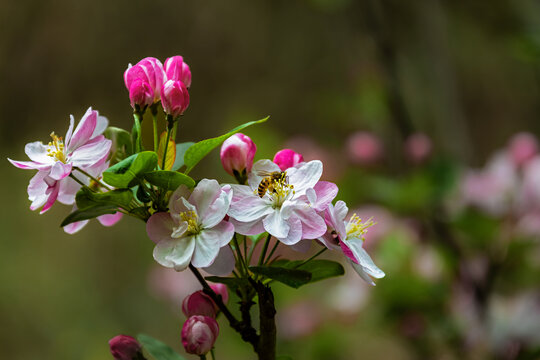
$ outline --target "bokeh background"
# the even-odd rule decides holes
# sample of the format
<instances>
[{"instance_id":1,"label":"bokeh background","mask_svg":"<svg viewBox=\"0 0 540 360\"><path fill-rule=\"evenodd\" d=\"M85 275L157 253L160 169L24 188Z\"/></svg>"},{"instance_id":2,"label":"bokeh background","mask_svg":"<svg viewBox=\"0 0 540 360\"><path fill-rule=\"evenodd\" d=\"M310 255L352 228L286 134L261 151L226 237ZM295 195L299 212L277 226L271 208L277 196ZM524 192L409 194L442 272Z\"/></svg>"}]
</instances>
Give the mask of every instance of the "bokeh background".
<instances>
[{"instance_id":1,"label":"bokeh background","mask_svg":"<svg viewBox=\"0 0 540 360\"><path fill-rule=\"evenodd\" d=\"M538 244L540 183L534 135L540 132L540 4L535 0L493 1L392 0L156 1L130 0L56 1L52 2L4 0L0 3L0 148L5 158L24 159L24 144L39 139L47 142L49 132L65 133L70 113L79 118L92 105L115 126L131 129L131 110L122 75L127 65L149 55L160 59L181 53L193 71L190 106L180 125L177 141L194 141L220 134L241 123L271 115L269 122L245 131L258 144L257 158L268 158L285 146L303 153L307 160L319 158L325 161L325 178L340 184L340 197L364 216L373 216L378 223L367 241L368 251L388 276L370 288L349 269L344 278L329 280L295 291L276 285L279 319L279 353L298 359L436 359L469 358L534 359L539 357L540 334L540 248ZM5 161L0 163L2 196L0 283L0 352L3 359L94 360L110 358L107 342L113 335L147 333L164 341L182 353L179 331L183 322L179 299L194 287L191 276L158 269L151 256L152 246L140 221L126 218L109 230L94 222L75 235L66 235L58 225L70 209L57 204L43 216L29 211L26 188L32 172L18 170ZM219 359L253 359L250 349L223 322L216 352ZM215 150L193 174L231 183ZM530 133L509 141L515 133Z\"/></svg>"}]
</instances>

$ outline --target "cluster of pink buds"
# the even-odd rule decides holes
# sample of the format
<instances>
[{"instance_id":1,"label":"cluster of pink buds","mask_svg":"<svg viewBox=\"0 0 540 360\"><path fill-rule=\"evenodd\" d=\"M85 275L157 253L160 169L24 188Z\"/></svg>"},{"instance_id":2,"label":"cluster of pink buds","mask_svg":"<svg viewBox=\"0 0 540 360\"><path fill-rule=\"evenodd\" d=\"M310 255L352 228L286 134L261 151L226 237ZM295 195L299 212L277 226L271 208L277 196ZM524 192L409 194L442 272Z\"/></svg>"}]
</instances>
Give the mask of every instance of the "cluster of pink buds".
<instances>
[{"instance_id":1,"label":"cluster of pink buds","mask_svg":"<svg viewBox=\"0 0 540 360\"><path fill-rule=\"evenodd\" d=\"M183 326L181 335L182 339L182 343L186 351L191 354L203 355L209 352L213 347L219 333L219 326L215 319L220 309L213 300L201 290L199 290L186 297L183 302L182 306L182 310L187 319ZM221 297L222 303L227 303L228 299L228 292L226 286L222 284L212 284L211 287L214 292Z\"/></svg>"},{"instance_id":2,"label":"cluster of pink buds","mask_svg":"<svg viewBox=\"0 0 540 360\"><path fill-rule=\"evenodd\" d=\"M143 59L133 66L130 64L124 74L124 81L129 94L131 105L135 110L140 110L157 103L161 101L165 113L175 118L183 114L189 104L189 97L188 88L191 84L191 72L188 65L184 62L182 56L173 56L165 60L165 67L157 58L149 57Z\"/></svg>"}]
</instances>

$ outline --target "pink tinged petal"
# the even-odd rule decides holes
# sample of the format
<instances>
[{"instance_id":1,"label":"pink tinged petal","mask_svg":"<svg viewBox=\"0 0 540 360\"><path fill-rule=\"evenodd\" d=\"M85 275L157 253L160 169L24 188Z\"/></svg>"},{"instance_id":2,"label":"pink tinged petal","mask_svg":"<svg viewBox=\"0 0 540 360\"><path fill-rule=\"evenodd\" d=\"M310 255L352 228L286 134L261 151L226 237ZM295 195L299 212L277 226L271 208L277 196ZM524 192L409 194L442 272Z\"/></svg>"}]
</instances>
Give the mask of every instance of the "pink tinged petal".
<instances>
[{"instance_id":1,"label":"pink tinged petal","mask_svg":"<svg viewBox=\"0 0 540 360\"><path fill-rule=\"evenodd\" d=\"M315 204L312 204L313 208L318 212L324 211L334 199L337 195L338 189L337 185L333 183L325 181L319 181L313 188L316 194L316 200Z\"/></svg>"},{"instance_id":2,"label":"pink tinged petal","mask_svg":"<svg viewBox=\"0 0 540 360\"><path fill-rule=\"evenodd\" d=\"M68 155L79 147L85 144L91 137L96 127L97 121L97 115L99 114L90 107L85 114L75 129L69 143L66 143L66 152Z\"/></svg>"},{"instance_id":3,"label":"pink tinged petal","mask_svg":"<svg viewBox=\"0 0 540 360\"><path fill-rule=\"evenodd\" d=\"M337 240L331 232L326 232L324 235L317 239L325 246L329 249L334 250L340 249L340 247L338 244Z\"/></svg>"},{"instance_id":4,"label":"pink tinged petal","mask_svg":"<svg viewBox=\"0 0 540 360\"><path fill-rule=\"evenodd\" d=\"M201 223L204 228L211 228L215 226L222 221L225 217L229 209L232 198L232 191L230 191L230 187L227 185L229 192L222 190L220 195L212 204L202 216Z\"/></svg>"},{"instance_id":5,"label":"pink tinged petal","mask_svg":"<svg viewBox=\"0 0 540 360\"><path fill-rule=\"evenodd\" d=\"M97 217L97 220L104 226L109 227L115 225L123 216L122 212L117 212L113 214L108 214L102 215Z\"/></svg>"},{"instance_id":6,"label":"pink tinged petal","mask_svg":"<svg viewBox=\"0 0 540 360\"><path fill-rule=\"evenodd\" d=\"M109 154L112 143L112 140L106 139L103 135L99 135L82 146L77 149L71 154L70 161L75 167L90 167L99 164L107 158Z\"/></svg>"},{"instance_id":7,"label":"pink tinged petal","mask_svg":"<svg viewBox=\"0 0 540 360\"><path fill-rule=\"evenodd\" d=\"M182 311L186 317L190 317L194 315L201 315L210 317L215 318L216 314L216 308L214 303L211 298L207 295L201 290L199 290L185 297L182 303Z\"/></svg>"},{"instance_id":8,"label":"pink tinged petal","mask_svg":"<svg viewBox=\"0 0 540 360\"><path fill-rule=\"evenodd\" d=\"M234 270L235 264L235 259L231 247L227 245L220 248L219 252L214 262L209 266L204 268L203 270L210 274L217 276L225 276L229 274ZM227 301L223 298L224 302Z\"/></svg>"},{"instance_id":9,"label":"pink tinged petal","mask_svg":"<svg viewBox=\"0 0 540 360\"><path fill-rule=\"evenodd\" d=\"M312 188L318 183L323 171L323 167L322 163L318 160L314 160L309 162L298 165L298 167L294 167L287 170L287 174L289 179L289 183L294 185L295 189L296 195L299 196L304 194L308 188Z\"/></svg>"},{"instance_id":10,"label":"pink tinged petal","mask_svg":"<svg viewBox=\"0 0 540 360\"><path fill-rule=\"evenodd\" d=\"M224 221L213 228L203 230L195 237L196 245L192 261L193 266L200 268L210 266L216 258L221 248L230 242L234 234L234 226L226 221Z\"/></svg>"},{"instance_id":11,"label":"pink tinged petal","mask_svg":"<svg viewBox=\"0 0 540 360\"><path fill-rule=\"evenodd\" d=\"M8 158L8 161L13 165L18 168L23 169L30 169L44 171L49 171L52 166L52 164L42 164L34 162L28 161L19 161L13 160Z\"/></svg>"},{"instance_id":12,"label":"pink tinged petal","mask_svg":"<svg viewBox=\"0 0 540 360\"><path fill-rule=\"evenodd\" d=\"M190 197L191 193L188 188L184 185L182 185L176 189L171 196L169 200L169 204L168 205L171 212L177 213L182 212L184 208L183 203L181 200L183 198L187 199Z\"/></svg>"},{"instance_id":13,"label":"pink tinged petal","mask_svg":"<svg viewBox=\"0 0 540 360\"><path fill-rule=\"evenodd\" d=\"M212 179L202 179L197 185L189 198L189 202L197 207L197 212L200 216L204 216L208 212L210 207L220 196L222 192L221 187L217 181Z\"/></svg>"},{"instance_id":14,"label":"pink tinged petal","mask_svg":"<svg viewBox=\"0 0 540 360\"><path fill-rule=\"evenodd\" d=\"M75 203L75 197L77 193L81 187L81 185L71 178L68 177L63 179L60 183L60 188L57 200L61 203L67 205L71 205Z\"/></svg>"},{"instance_id":15,"label":"pink tinged petal","mask_svg":"<svg viewBox=\"0 0 540 360\"><path fill-rule=\"evenodd\" d=\"M278 237L281 242L287 245L294 245L301 241L302 237L302 225L300 220L297 216L293 214L288 220L290 227L287 236L282 238Z\"/></svg>"},{"instance_id":16,"label":"pink tinged petal","mask_svg":"<svg viewBox=\"0 0 540 360\"><path fill-rule=\"evenodd\" d=\"M60 187L58 183L57 183L51 188L47 189L47 191L51 190L48 196L48 197L47 201L44 206L40 212L40 214L42 214L49 210L57 199Z\"/></svg>"},{"instance_id":17,"label":"pink tinged petal","mask_svg":"<svg viewBox=\"0 0 540 360\"><path fill-rule=\"evenodd\" d=\"M90 221L88 220L82 220L84 221L80 221L69 224L63 227L63 229L66 233L71 234L73 234L79 231L86 226L86 224Z\"/></svg>"},{"instance_id":18,"label":"pink tinged petal","mask_svg":"<svg viewBox=\"0 0 540 360\"><path fill-rule=\"evenodd\" d=\"M273 162L277 164L280 168L283 171L296 165L304 161L303 156L290 149L284 149L277 152L274 157Z\"/></svg>"},{"instance_id":19,"label":"pink tinged petal","mask_svg":"<svg viewBox=\"0 0 540 360\"><path fill-rule=\"evenodd\" d=\"M156 261L163 266L169 268L173 268L177 271L183 271L188 267L195 249L195 239L191 236L181 238L172 240L162 240L156 245L153 252L153 256Z\"/></svg>"},{"instance_id":20,"label":"pink tinged petal","mask_svg":"<svg viewBox=\"0 0 540 360\"><path fill-rule=\"evenodd\" d=\"M354 239L347 240L346 243L347 246L353 253L358 265L362 268L362 270L370 276L378 279L384 277L385 273L375 265L373 261L367 252L362 248L363 240L356 238L352 238Z\"/></svg>"},{"instance_id":21,"label":"pink tinged petal","mask_svg":"<svg viewBox=\"0 0 540 360\"><path fill-rule=\"evenodd\" d=\"M25 152L28 157L34 162L41 164L46 164L53 165L56 160L50 156L47 155L47 151L49 148L40 141L29 143L25 145Z\"/></svg>"},{"instance_id":22,"label":"pink tinged petal","mask_svg":"<svg viewBox=\"0 0 540 360\"><path fill-rule=\"evenodd\" d=\"M171 240L171 235L175 227L175 223L169 214L164 212L159 212L152 215L148 220L146 226L146 230L149 237L153 242L158 243L164 241Z\"/></svg>"},{"instance_id":23,"label":"pink tinged petal","mask_svg":"<svg viewBox=\"0 0 540 360\"><path fill-rule=\"evenodd\" d=\"M258 197L249 186L241 185L232 185L233 196L228 213L229 216L241 222L250 222L258 220L269 214L273 211L270 203Z\"/></svg>"},{"instance_id":24,"label":"pink tinged petal","mask_svg":"<svg viewBox=\"0 0 540 360\"><path fill-rule=\"evenodd\" d=\"M302 238L307 239L315 239L321 236L326 232L327 228L326 224L324 220L314 209L310 207L306 204L299 208L295 211L295 215L299 218L302 224Z\"/></svg>"},{"instance_id":25,"label":"pink tinged petal","mask_svg":"<svg viewBox=\"0 0 540 360\"><path fill-rule=\"evenodd\" d=\"M257 190L260 183L265 176L263 175L258 175L262 172L270 173L273 172L280 172L281 170L278 165L267 159L263 159L256 162L253 166L248 178L248 183L252 190Z\"/></svg>"},{"instance_id":26,"label":"pink tinged petal","mask_svg":"<svg viewBox=\"0 0 540 360\"><path fill-rule=\"evenodd\" d=\"M103 134L103 133L106 129L108 126L109 122L107 118L103 116L98 116L97 119L96 126L92 135L91 138L92 139L99 135Z\"/></svg>"},{"instance_id":27,"label":"pink tinged petal","mask_svg":"<svg viewBox=\"0 0 540 360\"><path fill-rule=\"evenodd\" d=\"M70 124L64 140L64 144L68 144L70 141L73 134L74 127L74 123L75 121L73 115L70 115Z\"/></svg>"},{"instance_id":28,"label":"pink tinged petal","mask_svg":"<svg viewBox=\"0 0 540 360\"><path fill-rule=\"evenodd\" d=\"M30 181L27 190L29 198L32 202L30 209L35 210L39 208L44 205L48 198L48 196L46 193L48 186L44 180L48 173L40 171L34 175Z\"/></svg>"},{"instance_id":29,"label":"pink tinged petal","mask_svg":"<svg viewBox=\"0 0 540 360\"><path fill-rule=\"evenodd\" d=\"M264 228L262 219L258 219L250 222L242 222L238 221L231 217L229 220L234 226L237 233L244 235L255 235L263 233L265 231Z\"/></svg>"},{"instance_id":30,"label":"pink tinged petal","mask_svg":"<svg viewBox=\"0 0 540 360\"><path fill-rule=\"evenodd\" d=\"M330 204L325 213L325 221L329 228L331 228L335 230L340 239L346 239L346 226L344 220L347 214L348 209L344 201L339 200L334 207Z\"/></svg>"},{"instance_id":31,"label":"pink tinged petal","mask_svg":"<svg viewBox=\"0 0 540 360\"><path fill-rule=\"evenodd\" d=\"M280 209L273 209L273 211L263 219L263 225L265 230L270 234L278 238L286 238L288 234L290 229L290 225L283 216Z\"/></svg>"},{"instance_id":32,"label":"pink tinged petal","mask_svg":"<svg viewBox=\"0 0 540 360\"><path fill-rule=\"evenodd\" d=\"M345 256L346 256L354 263L358 264L358 260L357 260L355 255L350 248L346 245L344 241L340 241L339 244Z\"/></svg>"},{"instance_id":33,"label":"pink tinged petal","mask_svg":"<svg viewBox=\"0 0 540 360\"><path fill-rule=\"evenodd\" d=\"M55 180L59 180L63 179L68 176L71 172L72 168L72 164L65 164L59 161L52 166L52 167L49 174L50 177Z\"/></svg>"}]
</instances>

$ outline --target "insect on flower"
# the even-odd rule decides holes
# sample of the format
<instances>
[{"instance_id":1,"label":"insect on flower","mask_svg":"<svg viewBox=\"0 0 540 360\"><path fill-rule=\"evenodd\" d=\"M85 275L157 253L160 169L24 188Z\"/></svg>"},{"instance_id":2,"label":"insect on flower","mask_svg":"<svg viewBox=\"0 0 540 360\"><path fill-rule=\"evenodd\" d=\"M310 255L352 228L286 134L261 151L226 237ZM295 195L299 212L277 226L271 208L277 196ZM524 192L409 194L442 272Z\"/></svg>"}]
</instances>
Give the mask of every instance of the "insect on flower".
<instances>
[{"instance_id":1,"label":"insect on flower","mask_svg":"<svg viewBox=\"0 0 540 360\"><path fill-rule=\"evenodd\" d=\"M261 198L265 195L268 190L272 193L277 192L276 187L282 185L288 184L288 178L285 172L278 171L270 172L262 170L257 172L257 175L264 177L259 184L257 191L258 196ZM294 186L290 185L291 189Z\"/></svg>"}]
</instances>

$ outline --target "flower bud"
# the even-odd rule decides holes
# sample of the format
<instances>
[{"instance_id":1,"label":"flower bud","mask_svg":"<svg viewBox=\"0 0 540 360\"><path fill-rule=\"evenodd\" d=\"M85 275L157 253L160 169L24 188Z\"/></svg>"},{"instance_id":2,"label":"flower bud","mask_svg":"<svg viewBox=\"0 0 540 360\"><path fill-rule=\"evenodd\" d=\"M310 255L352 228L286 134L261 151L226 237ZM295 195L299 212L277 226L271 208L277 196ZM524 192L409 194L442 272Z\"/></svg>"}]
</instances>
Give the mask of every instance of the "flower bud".
<instances>
[{"instance_id":1,"label":"flower bud","mask_svg":"<svg viewBox=\"0 0 540 360\"><path fill-rule=\"evenodd\" d=\"M153 90L150 86L146 81L140 79L136 79L131 83L131 87L129 89L129 96L131 105L134 109L137 105L142 108L149 105L153 104L154 100L154 94Z\"/></svg>"},{"instance_id":2,"label":"flower bud","mask_svg":"<svg viewBox=\"0 0 540 360\"><path fill-rule=\"evenodd\" d=\"M408 137L405 142L404 145L405 154L410 161L414 163L421 163L427 159L430 155L432 150L432 143L429 137L422 133L415 133Z\"/></svg>"},{"instance_id":3,"label":"flower bud","mask_svg":"<svg viewBox=\"0 0 540 360\"><path fill-rule=\"evenodd\" d=\"M182 343L187 353L201 355L208 353L212 348L219 334L219 325L212 317L196 315L191 317L184 323L181 334Z\"/></svg>"},{"instance_id":4,"label":"flower bud","mask_svg":"<svg viewBox=\"0 0 540 360\"><path fill-rule=\"evenodd\" d=\"M229 298L227 286L224 284L218 283L214 283L216 284L210 284L210 286L215 293L222 296L221 297L223 302L225 305L228 301L228 296ZM216 310L218 310L217 306L216 305Z\"/></svg>"},{"instance_id":5,"label":"flower bud","mask_svg":"<svg viewBox=\"0 0 540 360\"><path fill-rule=\"evenodd\" d=\"M523 132L515 135L511 138L509 143L508 150L513 161L516 166L522 166L534 157L538 151L538 142L536 138L532 133Z\"/></svg>"},{"instance_id":6,"label":"flower bud","mask_svg":"<svg viewBox=\"0 0 540 360\"><path fill-rule=\"evenodd\" d=\"M216 306L211 298L205 294L201 289L191 294L185 298L182 304L182 311L187 318L196 315L201 315L216 318Z\"/></svg>"},{"instance_id":7,"label":"flower bud","mask_svg":"<svg viewBox=\"0 0 540 360\"><path fill-rule=\"evenodd\" d=\"M140 358L141 354L141 347L137 340L131 336L123 335L118 335L109 340L110 351L115 360L134 360Z\"/></svg>"},{"instance_id":8,"label":"flower bud","mask_svg":"<svg viewBox=\"0 0 540 360\"><path fill-rule=\"evenodd\" d=\"M299 163L304 162L303 156L295 151L288 149L284 149L277 152L274 157L273 162L279 166L282 171L283 171L298 164Z\"/></svg>"},{"instance_id":9,"label":"flower bud","mask_svg":"<svg viewBox=\"0 0 540 360\"><path fill-rule=\"evenodd\" d=\"M151 57L147 57L138 62L134 67L130 65L124 74L125 87L130 91L132 84L135 80L141 80L147 83L153 92L153 102L156 102L160 100L160 91L163 84L165 75L162 64L158 59Z\"/></svg>"},{"instance_id":10,"label":"flower bud","mask_svg":"<svg viewBox=\"0 0 540 360\"><path fill-rule=\"evenodd\" d=\"M226 172L236 177L240 176L242 177L246 177L248 172L250 172L253 165L253 161L256 150L256 146L252 140L247 136L238 132L225 140L221 148L220 156L222 164Z\"/></svg>"},{"instance_id":11,"label":"flower bud","mask_svg":"<svg viewBox=\"0 0 540 360\"><path fill-rule=\"evenodd\" d=\"M187 88L189 88L191 84L191 72L189 67L183 60L183 56L172 56L174 57L167 58L164 64L164 69L166 76L166 80L175 80L182 81Z\"/></svg>"},{"instance_id":12,"label":"flower bud","mask_svg":"<svg viewBox=\"0 0 540 360\"><path fill-rule=\"evenodd\" d=\"M168 115L170 115L175 119L181 115L187 108L190 100L188 91L185 85L181 81L175 80L167 80L163 85L161 89L161 99L164 110Z\"/></svg>"}]
</instances>

